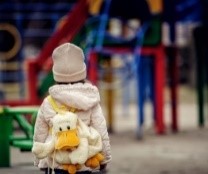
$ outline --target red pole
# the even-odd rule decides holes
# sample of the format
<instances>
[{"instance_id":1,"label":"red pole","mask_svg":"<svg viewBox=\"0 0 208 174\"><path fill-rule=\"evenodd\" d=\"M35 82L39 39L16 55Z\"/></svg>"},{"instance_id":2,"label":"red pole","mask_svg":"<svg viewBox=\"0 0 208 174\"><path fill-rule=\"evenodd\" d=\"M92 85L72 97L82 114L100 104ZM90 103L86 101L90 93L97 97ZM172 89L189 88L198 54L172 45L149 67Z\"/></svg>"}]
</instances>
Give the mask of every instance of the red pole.
<instances>
[{"instance_id":1,"label":"red pole","mask_svg":"<svg viewBox=\"0 0 208 174\"><path fill-rule=\"evenodd\" d=\"M89 59L88 74L89 80L94 84L96 85L97 83L98 78L97 61L98 61L97 58L97 53L93 51L92 50L89 54Z\"/></svg>"},{"instance_id":2,"label":"red pole","mask_svg":"<svg viewBox=\"0 0 208 174\"><path fill-rule=\"evenodd\" d=\"M28 82L28 96L29 94L28 99L29 101L34 104L38 103L38 99L39 101L37 94L38 78L37 74L38 70L37 61L35 60L28 60L27 64L28 72L27 70L28 76L27 74Z\"/></svg>"},{"instance_id":3,"label":"red pole","mask_svg":"<svg viewBox=\"0 0 208 174\"><path fill-rule=\"evenodd\" d=\"M165 82L165 59L164 50L162 46L159 46L155 51L155 105L156 123L156 130L158 134L162 134L165 133L165 127L163 115L164 101L163 95Z\"/></svg>"}]
</instances>

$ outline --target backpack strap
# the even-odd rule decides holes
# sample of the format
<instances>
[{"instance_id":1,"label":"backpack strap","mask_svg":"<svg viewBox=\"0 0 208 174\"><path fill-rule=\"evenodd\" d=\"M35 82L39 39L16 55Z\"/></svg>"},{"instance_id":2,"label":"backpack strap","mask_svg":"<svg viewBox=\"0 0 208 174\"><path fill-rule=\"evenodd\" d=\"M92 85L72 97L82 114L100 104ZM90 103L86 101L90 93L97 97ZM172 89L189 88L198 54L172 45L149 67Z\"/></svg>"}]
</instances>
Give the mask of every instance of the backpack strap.
<instances>
[{"instance_id":1,"label":"backpack strap","mask_svg":"<svg viewBox=\"0 0 208 174\"><path fill-rule=\"evenodd\" d=\"M68 106L62 105L58 106L54 99L53 99L51 95L50 94L47 98L53 109L58 113L62 114L66 112L67 111L69 111L75 113L76 112L76 108L70 107L66 107Z\"/></svg>"}]
</instances>

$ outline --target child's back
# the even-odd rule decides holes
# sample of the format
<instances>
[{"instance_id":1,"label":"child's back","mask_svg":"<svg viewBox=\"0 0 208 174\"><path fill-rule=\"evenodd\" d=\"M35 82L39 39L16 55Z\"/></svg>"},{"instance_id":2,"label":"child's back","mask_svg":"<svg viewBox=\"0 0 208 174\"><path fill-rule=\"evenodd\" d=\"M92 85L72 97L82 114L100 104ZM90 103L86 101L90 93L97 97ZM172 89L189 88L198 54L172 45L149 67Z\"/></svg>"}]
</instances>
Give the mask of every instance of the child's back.
<instances>
[{"instance_id":1,"label":"child's back","mask_svg":"<svg viewBox=\"0 0 208 174\"><path fill-rule=\"evenodd\" d=\"M53 60L53 70L54 80L58 83L50 88L49 91L50 96L55 100L58 106L63 105L70 109L75 109L78 117L80 119L85 123L85 125L93 127L100 135L102 139L102 152L104 156L104 160L102 161L101 165L106 165L111 159L110 144L107 129L105 118L103 115L102 110L100 104L100 97L98 89L94 86L85 80L86 78L86 66L84 62L84 55L82 50L78 47L69 43L67 43L60 46L55 49L52 56ZM34 142L40 142L42 143L49 142L51 139L50 129L52 125L52 121L56 113L49 101L47 97L43 102L40 108L36 122L35 127L34 138ZM45 158L40 160L36 160L36 164L40 168L56 168L55 172L58 174L58 170L64 170L63 165L54 160L48 160ZM86 167L86 165L82 165L78 171L92 171L92 168Z\"/></svg>"}]
</instances>

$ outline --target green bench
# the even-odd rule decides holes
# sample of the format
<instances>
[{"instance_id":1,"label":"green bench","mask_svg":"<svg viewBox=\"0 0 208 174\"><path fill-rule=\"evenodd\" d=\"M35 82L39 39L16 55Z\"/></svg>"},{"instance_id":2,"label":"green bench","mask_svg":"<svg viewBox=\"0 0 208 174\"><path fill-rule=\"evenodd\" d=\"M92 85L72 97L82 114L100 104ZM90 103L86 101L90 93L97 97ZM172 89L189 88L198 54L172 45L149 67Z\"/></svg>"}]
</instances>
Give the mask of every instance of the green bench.
<instances>
[{"instance_id":1,"label":"green bench","mask_svg":"<svg viewBox=\"0 0 208 174\"><path fill-rule=\"evenodd\" d=\"M18 148L22 151L31 151L32 146L33 142L32 140L33 136L33 131L35 119L38 111L38 107L34 106L35 107L22 106L20 107L4 107L0 108L0 167L10 167L10 147L12 146ZM14 122L16 122L19 129L20 129L21 133L20 135L16 134L15 135Z\"/></svg>"}]
</instances>

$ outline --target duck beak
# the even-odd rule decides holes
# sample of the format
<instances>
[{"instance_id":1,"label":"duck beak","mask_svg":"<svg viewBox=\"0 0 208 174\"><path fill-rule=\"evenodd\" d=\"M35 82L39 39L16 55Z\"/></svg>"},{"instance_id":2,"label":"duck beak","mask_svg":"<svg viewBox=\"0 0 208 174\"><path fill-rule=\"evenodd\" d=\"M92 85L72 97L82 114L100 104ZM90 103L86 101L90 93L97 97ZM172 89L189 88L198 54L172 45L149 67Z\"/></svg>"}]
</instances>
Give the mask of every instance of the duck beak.
<instances>
[{"instance_id":1,"label":"duck beak","mask_svg":"<svg viewBox=\"0 0 208 174\"><path fill-rule=\"evenodd\" d=\"M57 137L57 141L55 147L56 150L62 150L73 149L73 148L78 146L80 142L79 137L77 135L77 129L73 129L75 130L70 130L66 131L58 132Z\"/></svg>"}]
</instances>

